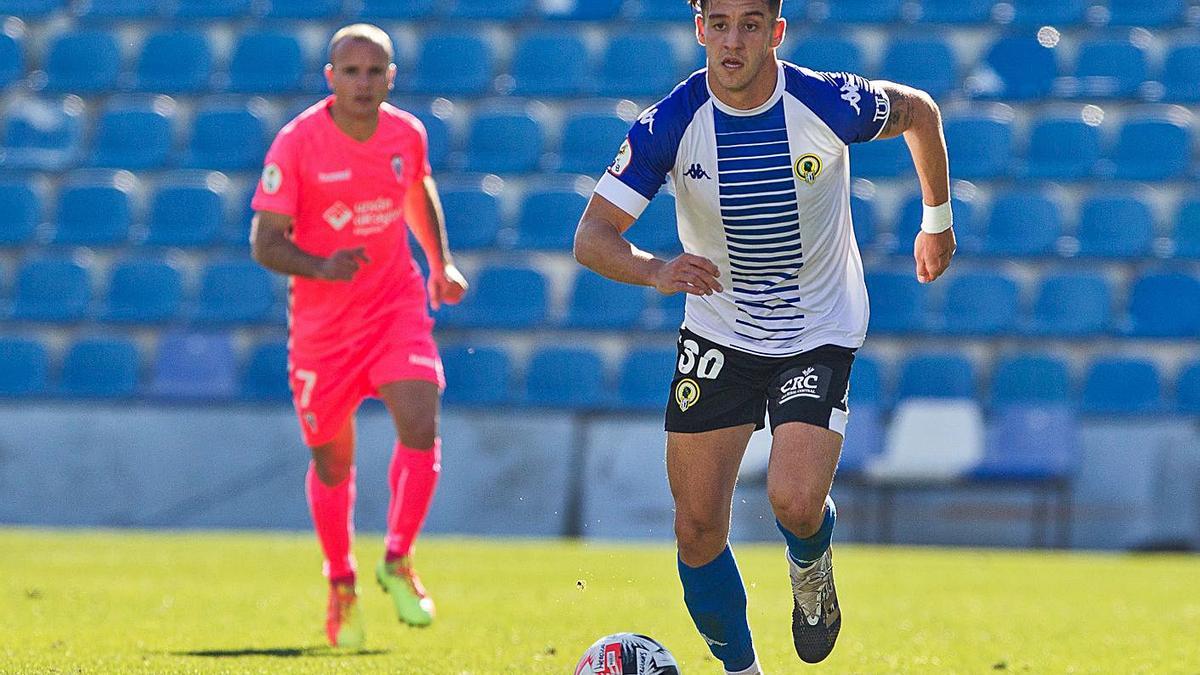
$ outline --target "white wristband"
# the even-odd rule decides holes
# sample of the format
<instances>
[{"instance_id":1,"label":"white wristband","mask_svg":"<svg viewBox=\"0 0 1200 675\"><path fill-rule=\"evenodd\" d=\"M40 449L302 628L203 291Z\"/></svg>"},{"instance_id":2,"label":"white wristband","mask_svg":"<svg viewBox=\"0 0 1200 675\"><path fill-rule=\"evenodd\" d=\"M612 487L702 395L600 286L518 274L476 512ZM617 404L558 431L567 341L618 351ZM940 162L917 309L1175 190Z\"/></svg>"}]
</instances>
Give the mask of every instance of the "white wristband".
<instances>
[{"instance_id":1,"label":"white wristband","mask_svg":"<svg viewBox=\"0 0 1200 675\"><path fill-rule=\"evenodd\" d=\"M953 215L950 201L937 206L930 206L923 203L923 219L921 225L921 230L930 234L939 234L949 229L953 226Z\"/></svg>"}]
</instances>

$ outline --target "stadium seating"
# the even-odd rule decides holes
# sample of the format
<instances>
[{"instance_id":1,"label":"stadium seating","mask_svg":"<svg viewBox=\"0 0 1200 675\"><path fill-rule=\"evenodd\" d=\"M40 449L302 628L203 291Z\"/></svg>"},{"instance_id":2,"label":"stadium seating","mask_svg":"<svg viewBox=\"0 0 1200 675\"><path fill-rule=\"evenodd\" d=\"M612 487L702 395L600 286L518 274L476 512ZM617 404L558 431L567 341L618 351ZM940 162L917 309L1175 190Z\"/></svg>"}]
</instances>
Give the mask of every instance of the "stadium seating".
<instances>
[{"instance_id":1,"label":"stadium seating","mask_svg":"<svg viewBox=\"0 0 1200 675\"><path fill-rule=\"evenodd\" d=\"M935 98L940 98L956 87L958 79L956 58L948 43L936 37L915 37L898 39L891 41L881 61L881 78L900 83L926 91ZM954 2L954 6L964 6L969 3Z\"/></svg>"},{"instance_id":2,"label":"stadium seating","mask_svg":"<svg viewBox=\"0 0 1200 675\"><path fill-rule=\"evenodd\" d=\"M625 120L613 113L602 111L572 113L564 122L558 171L597 176L613 161L631 125L630 121Z\"/></svg>"},{"instance_id":3,"label":"stadium seating","mask_svg":"<svg viewBox=\"0 0 1200 675\"><path fill-rule=\"evenodd\" d=\"M615 35L609 40L601 59L595 93L601 96L617 98L634 97L652 98L665 96L684 76L675 65L677 61L674 49L665 36L655 33L630 33Z\"/></svg>"},{"instance_id":4,"label":"stadium seating","mask_svg":"<svg viewBox=\"0 0 1200 675\"><path fill-rule=\"evenodd\" d=\"M228 74L230 91L241 93L269 92L283 94L299 91L303 88L306 72L309 68L305 61L301 45L295 36L290 33L281 31L255 31L241 34L236 43Z\"/></svg>"},{"instance_id":5,"label":"stadium seating","mask_svg":"<svg viewBox=\"0 0 1200 675\"><path fill-rule=\"evenodd\" d=\"M641 318L647 307L647 293L645 287L615 282L589 271L583 271L576 276L564 327L582 329L631 329L640 328Z\"/></svg>"},{"instance_id":6,"label":"stadium seating","mask_svg":"<svg viewBox=\"0 0 1200 675\"><path fill-rule=\"evenodd\" d=\"M25 245L33 239L37 227L43 220L43 194L37 185L24 181L8 179L0 183L0 247Z\"/></svg>"},{"instance_id":7,"label":"stadium seating","mask_svg":"<svg viewBox=\"0 0 1200 675\"><path fill-rule=\"evenodd\" d=\"M425 128L428 147L428 160L435 171L441 171L446 167L452 148L452 141L450 129L446 119L432 108L418 105L407 104L399 106L417 117Z\"/></svg>"},{"instance_id":8,"label":"stadium seating","mask_svg":"<svg viewBox=\"0 0 1200 675\"><path fill-rule=\"evenodd\" d=\"M512 93L521 96L562 97L579 95L589 77L589 59L587 49L582 36L557 30L529 34L521 38L517 43L511 66L511 72L514 82Z\"/></svg>"},{"instance_id":9,"label":"stadium seating","mask_svg":"<svg viewBox=\"0 0 1200 675\"><path fill-rule=\"evenodd\" d=\"M45 392L47 388L48 357L46 348L41 340L10 336L0 336L0 397L26 397L39 395Z\"/></svg>"},{"instance_id":10,"label":"stadium seating","mask_svg":"<svg viewBox=\"0 0 1200 675\"><path fill-rule=\"evenodd\" d=\"M10 318L19 321L32 321L62 323L71 323L83 319L92 297L89 269L75 259L56 257L39 257L25 260L19 269L13 294L13 300Z\"/></svg>"},{"instance_id":11,"label":"stadium seating","mask_svg":"<svg viewBox=\"0 0 1200 675\"><path fill-rule=\"evenodd\" d=\"M826 4L828 11L827 21L838 23L889 23L899 20L902 0L838 0Z\"/></svg>"},{"instance_id":12,"label":"stadium seating","mask_svg":"<svg viewBox=\"0 0 1200 675\"><path fill-rule=\"evenodd\" d=\"M182 19L233 19L247 16L251 10L251 0L166 0L165 4L169 16Z\"/></svg>"},{"instance_id":13,"label":"stadium seating","mask_svg":"<svg viewBox=\"0 0 1200 675\"><path fill-rule=\"evenodd\" d=\"M1009 0L1008 4L1013 8L1012 25L1019 27L1031 27L1036 28L1047 25L1056 26L1069 26L1083 24L1086 10L1094 4L1094 0L1057 0L1053 2L1047 2L1043 0Z\"/></svg>"},{"instance_id":14,"label":"stadium seating","mask_svg":"<svg viewBox=\"0 0 1200 675\"><path fill-rule=\"evenodd\" d=\"M260 170L269 142L267 123L258 108L232 101L217 100L200 105L192 124L192 135L184 163L187 168L201 168L228 171Z\"/></svg>"},{"instance_id":15,"label":"stadium seating","mask_svg":"<svg viewBox=\"0 0 1200 675\"><path fill-rule=\"evenodd\" d=\"M241 373L239 383L240 396L244 399L254 401L289 401L291 397L288 379L288 357L286 341L280 340L266 340L255 345L250 354Z\"/></svg>"},{"instance_id":16,"label":"stadium seating","mask_svg":"<svg viewBox=\"0 0 1200 675\"><path fill-rule=\"evenodd\" d=\"M674 254L682 251L677 232L676 209L675 198L664 189L657 194L631 228L625 234L635 245L644 250L662 254Z\"/></svg>"},{"instance_id":17,"label":"stadium seating","mask_svg":"<svg viewBox=\"0 0 1200 675\"><path fill-rule=\"evenodd\" d=\"M658 0L643 0L632 4L631 18L637 20L661 22L669 22L679 25L687 25L695 15L685 2L673 2Z\"/></svg>"},{"instance_id":18,"label":"stadium seating","mask_svg":"<svg viewBox=\"0 0 1200 675\"><path fill-rule=\"evenodd\" d=\"M1163 0L1148 3L1141 0L1108 0L1109 24L1122 26L1127 25L1156 27L1173 25L1182 22L1184 10L1187 4L1184 0Z\"/></svg>"},{"instance_id":19,"label":"stadium seating","mask_svg":"<svg viewBox=\"0 0 1200 675\"><path fill-rule=\"evenodd\" d=\"M61 392L67 396L86 398L131 398L137 394L140 366L140 358L136 344L130 338L92 337L75 341L64 358L59 386Z\"/></svg>"},{"instance_id":20,"label":"stadium seating","mask_svg":"<svg viewBox=\"0 0 1200 675\"><path fill-rule=\"evenodd\" d=\"M0 34L0 87L7 87L14 82L24 78L26 67L24 52L23 36L19 35Z\"/></svg>"},{"instance_id":21,"label":"stadium seating","mask_svg":"<svg viewBox=\"0 0 1200 675\"><path fill-rule=\"evenodd\" d=\"M208 90L211 85L213 70L213 59L212 48L205 34L197 30L184 29L180 30L167 30L151 34L144 43L135 70L135 88L140 91L174 94L195 94Z\"/></svg>"},{"instance_id":22,"label":"stadium seating","mask_svg":"<svg viewBox=\"0 0 1200 675\"><path fill-rule=\"evenodd\" d=\"M1131 117L1121 129L1116 142L1107 154L1112 176L1119 179L1138 180L1164 180L1184 177L1190 165L1192 136L1189 120L1179 119L1175 111L1165 117L1154 113Z\"/></svg>"},{"instance_id":23,"label":"stadium seating","mask_svg":"<svg viewBox=\"0 0 1200 675\"><path fill-rule=\"evenodd\" d=\"M837 469L839 485L861 481L868 466L876 461L883 452L885 433L885 422L883 412L877 405L871 404L852 405L850 419L842 446Z\"/></svg>"},{"instance_id":24,"label":"stadium seating","mask_svg":"<svg viewBox=\"0 0 1200 675\"><path fill-rule=\"evenodd\" d=\"M139 97L123 98L111 98L100 116L92 145L91 166L137 170L161 169L166 166L174 147L175 131L175 104L168 99L148 99Z\"/></svg>"},{"instance_id":25,"label":"stadium seating","mask_svg":"<svg viewBox=\"0 0 1200 675\"><path fill-rule=\"evenodd\" d=\"M265 14L267 18L290 19L316 19L337 18L342 12L343 0L269 0Z\"/></svg>"},{"instance_id":26,"label":"stadium seating","mask_svg":"<svg viewBox=\"0 0 1200 675\"><path fill-rule=\"evenodd\" d=\"M950 274L941 323L944 332L951 334L990 335L1008 334L1014 330L1019 312L1019 290L1015 280L999 272L969 272L957 274Z\"/></svg>"},{"instance_id":27,"label":"stadium seating","mask_svg":"<svg viewBox=\"0 0 1200 675\"><path fill-rule=\"evenodd\" d=\"M521 206L517 224L517 243L519 247L528 249L569 251L572 247L576 227L588 202L588 196L571 186L560 186L549 183L541 187L533 187L528 190Z\"/></svg>"},{"instance_id":28,"label":"stadium seating","mask_svg":"<svg viewBox=\"0 0 1200 675\"><path fill-rule=\"evenodd\" d=\"M987 81L980 88L979 94L999 97L1006 99L1024 101L1043 98L1050 93L1052 85L1060 73L1055 50L1042 45L1031 35L1024 33L1001 38L990 47L984 61L999 81L994 83Z\"/></svg>"},{"instance_id":29,"label":"stadium seating","mask_svg":"<svg viewBox=\"0 0 1200 675\"><path fill-rule=\"evenodd\" d=\"M1148 337L1200 337L1200 280L1188 274L1175 272L1146 273L1134 282L1130 294L1129 309L1131 320L1132 335Z\"/></svg>"},{"instance_id":30,"label":"stadium seating","mask_svg":"<svg viewBox=\"0 0 1200 675\"><path fill-rule=\"evenodd\" d=\"M1200 362L1194 362L1182 369L1178 377L1176 388L1176 398L1178 411L1194 415L1200 414Z\"/></svg>"},{"instance_id":31,"label":"stadium seating","mask_svg":"<svg viewBox=\"0 0 1200 675\"><path fill-rule=\"evenodd\" d=\"M533 171L538 167L544 148L544 135L539 122L520 110L504 112L488 112L476 116L470 129L465 170L486 173L524 173Z\"/></svg>"},{"instance_id":32,"label":"stadium seating","mask_svg":"<svg viewBox=\"0 0 1200 675\"><path fill-rule=\"evenodd\" d=\"M443 306L436 316L438 323L445 327L470 328L506 328L511 329L530 328L540 324L546 319L547 305L547 281L536 269L524 267L509 267L493 266L486 267L474 276L474 291L465 297L459 305Z\"/></svg>"},{"instance_id":33,"label":"stadium seating","mask_svg":"<svg viewBox=\"0 0 1200 675\"><path fill-rule=\"evenodd\" d=\"M1200 200L1193 199L1185 202L1180 209L1173 231L1174 255L1183 258L1195 259L1200 257Z\"/></svg>"},{"instance_id":34,"label":"stadium seating","mask_svg":"<svg viewBox=\"0 0 1200 675\"><path fill-rule=\"evenodd\" d=\"M11 15L29 18L39 18L61 9L65 5L65 0L0 0L0 15Z\"/></svg>"},{"instance_id":35,"label":"stadium seating","mask_svg":"<svg viewBox=\"0 0 1200 675\"><path fill-rule=\"evenodd\" d=\"M1001 409L1016 406L1034 407L1052 405L1068 405L1072 399L1071 379L1067 363L1053 355L1024 353L1002 358L995 366L990 385L990 403L993 408Z\"/></svg>"},{"instance_id":36,"label":"stadium seating","mask_svg":"<svg viewBox=\"0 0 1200 675\"><path fill-rule=\"evenodd\" d=\"M149 392L154 396L166 399L186 399L220 400L232 398L237 391L236 371L237 367L234 345L230 335L222 333L191 333L180 331L172 331L163 335L159 340Z\"/></svg>"},{"instance_id":37,"label":"stadium seating","mask_svg":"<svg viewBox=\"0 0 1200 675\"><path fill-rule=\"evenodd\" d=\"M916 279L913 272L867 272L866 283L871 304L870 331L877 333L900 333L919 332L925 330L928 325L926 291Z\"/></svg>"},{"instance_id":38,"label":"stadium seating","mask_svg":"<svg viewBox=\"0 0 1200 675\"><path fill-rule=\"evenodd\" d=\"M859 404L871 407L881 407L885 401L884 383L881 368L877 360L865 355L857 354L852 366L850 388L849 402L856 415Z\"/></svg>"},{"instance_id":39,"label":"stadium seating","mask_svg":"<svg viewBox=\"0 0 1200 675\"><path fill-rule=\"evenodd\" d=\"M106 93L115 89L121 68L121 53L115 37L110 32L87 30L83 31L68 31L56 37L51 41L45 63L47 91L62 93Z\"/></svg>"},{"instance_id":40,"label":"stadium seating","mask_svg":"<svg viewBox=\"0 0 1200 675\"><path fill-rule=\"evenodd\" d=\"M1026 155L1025 176L1033 178L1077 180L1092 176L1096 171L1101 155L1101 134L1099 126L1085 123L1079 114L1065 116L1050 116L1034 121Z\"/></svg>"},{"instance_id":41,"label":"stadium seating","mask_svg":"<svg viewBox=\"0 0 1200 675\"><path fill-rule=\"evenodd\" d=\"M1100 415L1141 414L1158 412L1163 406L1159 373L1154 364L1147 360L1106 357L1095 360L1089 368L1085 380L1080 405L1082 413Z\"/></svg>"},{"instance_id":42,"label":"stadium seating","mask_svg":"<svg viewBox=\"0 0 1200 675\"><path fill-rule=\"evenodd\" d=\"M1062 233L1061 208L1057 200L1048 193L1012 189L998 193L993 202L984 244L984 251L990 255L1013 256L1047 256L1054 255L1058 239Z\"/></svg>"},{"instance_id":43,"label":"stadium seating","mask_svg":"<svg viewBox=\"0 0 1200 675\"><path fill-rule=\"evenodd\" d=\"M231 260L212 263L204 270L198 302L194 316L195 321L206 324L224 324L262 322L270 318L275 305L275 285L270 273L250 260Z\"/></svg>"},{"instance_id":44,"label":"stadium seating","mask_svg":"<svg viewBox=\"0 0 1200 675\"><path fill-rule=\"evenodd\" d=\"M949 149L952 175L966 180L999 178L1007 174L1012 148L1011 112L1003 107L976 115L952 118L945 121L944 130L947 145Z\"/></svg>"},{"instance_id":45,"label":"stadium seating","mask_svg":"<svg viewBox=\"0 0 1200 675\"><path fill-rule=\"evenodd\" d=\"M576 348L544 347L533 354L526 373L524 402L541 407L594 408L607 406L609 402L605 385L605 367L599 355L591 350Z\"/></svg>"},{"instance_id":46,"label":"stadium seating","mask_svg":"<svg viewBox=\"0 0 1200 675\"><path fill-rule=\"evenodd\" d=\"M969 471L972 480L995 481L1063 481L1074 472L1079 462L1078 431L1075 416L1067 406L1057 405L1049 408L1044 406L1007 408L996 412L988 427L983 458Z\"/></svg>"},{"instance_id":47,"label":"stadium seating","mask_svg":"<svg viewBox=\"0 0 1200 675\"><path fill-rule=\"evenodd\" d=\"M476 182L473 186L469 184L454 186L439 186L439 192L445 214L447 235L453 251L483 249L496 245L498 235L502 226L502 218L499 200L496 194L482 187Z\"/></svg>"},{"instance_id":48,"label":"stadium seating","mask_svg":"<svg viewBox=\"0 0 1200 675\"><path fill-rule=\"evenodd\" d=\"M985 427L982 412L976 402L962 399L943 398L939 399L917 399L900 402L886 433L883 452L866 465L866 474L883 485L946 482L960 479L984 457ZM886 530L881 536L885 541L891 538Z\"/></svg>"},{"instance_id":49,"label":"stadium seating","mask_svg":"<svg viewBox=\"0 0 1200 675\"><path fill-rule=\"evenodd\" d=\"M70 176L60 191L52 241L57 244L70 245L115 246L127 242L133 220L132 183L128 174L101 171L96 173L86 172Z\"/></svg>"},{"instance_id":50,"label":"stadium seating","mask_svg":"<svg viewBox=\"0 0 1200 675\"><path fill-rule=\"evenodd\" d=\"M366 20L391 19L406 20L427 18L432 15L436 0L361 0L356 16Z\"/></svg>"},{"instance_id":51,"label":"stadium seating","mask_svg":"<svg viewBox=\"0 0 1200 675\"><path fill-rule=\"evenodd\" d=\"M665 296L654 292L650 311L648 313L648 328L653 330L668 331L672 334L677 333L683 320L687 295L683 293L678 293Z\"/></svg>"},{"instance_id":52,"label":"stadium seating","mask_svg":"<svg viewBox=\"0 0 1200 675\"><path fill-rule=\"evenodd\" d=\"M425 36L416 61L412 89L420 94L478 96L486 94L492 90L495 71L495 61L491 46L481 35L468 32L431 32Z\"/></svg>"},{"instance_id":53,"label":"stadium seating","mask_svg":"<svg viewBox=\"0 0 1200 675\"><path fill-rule=\"evenodd\" d=\"M218 242L225 220L225 205L228 181L221 174L193 173L179 173L163 179L153 198L147 225L146 244L157 246L176 246L191 247L212 245Z\"/></svg>"},{"instance_id":54,"label":"stadium seating","mask_svg":"<svg viewBox=\"0 0 1200 675\"><path fill-rule=\"evenodd\" d=\"M108 21L120 19L152 19L157 17L161 2L157 0L77 0L72 7L73 12L82 19L92 21Z\"/></svg>"},{"instance_id":55,"label":"stadium seating","mask_svg":"<svg viewBox=\"0 0 1200 675\"><path fill-rule=\"evenodd\" d=\"M921 4L921 21L929 23L963 24L986 23L990 20L995 0L924 0Z\"/></svg>"},{"instance_id":56,"label":"stadium seating","mask_svg":"<svg viewBox=\"0 0 1200 675\"><path fill-rule=\"evenodd\" d=\"M851 170L853 175L871 178L892 178L914 174L913 163L908 147L900 137L866 143L856 144L851 147Z\"/></svg>"},{"instance_id":57,"label":"stadium seating","mask_svg":"<svg viewBox=\"0 0 1200 675\"><path fill-rule=\"evenodd\" d=\"M981 218L977 218L977 209L974 202L952 197L951 201L958 255L977 254L983 251L985 233L981 231ZM914 193L904 204L894 228L895 242L899 252L907 253L911 251L915 237L919 231L923 216L923 197L918 193ZM856 210L855 218L859 217Z\"/></svg>"},{"instance_id":58,"label":"stadium seating","mask_svg":"<svg viewBox=\"0 0 1200 675\"><path fill-rule=\"evenodd\" d=\"M532 0L448 0L441 9L448 18L455 19L476 19L509 20L523 18L532 12L533 4Z\"/></svg>"},{"instance_id":59,"label":"stadium seating","mask_svg":"<svg viewBox=\"0 0 1200 675\"><path fill-rule=\"evenodd\" d=\"M620 368L618 380L618 405L624 408L659 412L668 398L670 385L675 369L677 353L675 349L667 347L633 347L628 351Z\"/></svg>"},{"instance_id":60,"label":"stadium seating","mask_svg":"<svg viewBox=\"0 0 1200 675\"><path fill-rule=\"evenodd\" d=\"M866 251L874 245L878 231L876 210L873 200L864 196L852 193L850 199L853 229L856 241L861 251Z\"/></svg>"},{"instance_id":61,"label":"stadium seating","mask_svg":"<svg viewBox=\"0 0 1200 675\"><path fill-rule=\"evenodd\" d=\"M68 97L60 100L40 99L25 99L7 107L3 145L3 152L0 156L0 166L11 169L23 169L43 171L59 171L72 167L77 163L80 152L85 123L83 106L78 100Z\"/></svg>"},{"instance_id":62,"label":"stadium seating","mask_svg":"<svg viewBox=\"0 0 1200 675\"><path fill-rule=\"evenodd\" d=\"M789 36L783 46L783 51L788 61L813 70L822 71L863 73L865 66L861 48L851 39L822 32L799 36Z\"/></svg>"},{"instance_id":63,"label":"stadium seating","mask_svg":"<svg viewBox=\"0 0 1200 675\"><path fill-rule=\"evenodd\" d=\"M555 2L545 4L544 9L545 18L557 20L601 21L615 19L622 8L623 0L559 0Z\"/></svg>"},{"instance_id":64,"label":"stadium seating","mask_svg":"<svg viewBox=\"0 0 1200 675\"><path fill-rule=\"evenodd\" d=\"M508 404L511 400L511 367L508 355L503 349L490 347L447 346L440 350L445 372L446 388L442 399L449 405L474 405L499 406Z\"/></svg>"},{"instance_id":65,"label":"stadium seating","mask_svg":"<svg viewBox=\"0 0 1200 675\"><path fill-rule=\"evenodd\" d=\"M178 269L169 263L147 259L123 261L113 269L108 288L106 307L102 314L104 321L122 323L158 323L170 320L179 316L183 295L182 275Z\"/></svg>"},{"instance_id":66,"label":"stadium seating","mask_svg":"<svg viewBox=\"0 0 1200 675\"><path fill-rule=\"evenodd\" d=\"M1116 98L1133 97L1147 78L1147 60L1145 49L1128 40L1089 40L1082 44L1078 55L1073 84L1074 95L1084 98L1094 98L1101 97Z\"/></svg>"},{"instance_id":67,"label":"stadium seating","mask_svg":"<svg viewBox=\"0 0 1200 675\"><path fill-rule=\"evenodd\" d=\"M1091 198L1082 205L1079 228L1077 234L1080 246L1078 255L1115 258L1134 258L1150 256L1154 229L1153 217L1148 205L1137 197L1115 196L1101 196Z\"/></svg>"},{"instance_id":68,"label":"stadium seating","mask_svg":"<svg viewBox=\"0 0 1200 675\"><path fill-rule=\"evenodd\" d=\"M977 391L974 368L970 360L962 354L948 353L924 354L908 358L902 365L900 375L897 380L896 395L897 400L912 398L946 398L969 399L976 398Z\"/></svg>"},{"instance_id":69,"label":"stadium seating","mask_svg":"<svg viewBox=\"0 0 1200 675\"><path fill-rule=\"evenodd\" d=\"M1164 91L1164 100L1179 102L1193 102L1200 101L1200 44L1179 44L1171 46L1166 56L1160 78Z\"/></svg>"},{"instance_id":70,"label":"stadium seating","mask_svg":"<svg viewBox=\"0 0 1200 675\"><path fill-rule=\"evenodd\" d=\"M1081 336L1103 334L1113 327L1111 315L1112 296L1108 283L1103 276L1091 273L1048 274L1043 280L1035 300L1032 323L1028 330L1033 334L1060 336Z\"/></svg>"}]
</instances>

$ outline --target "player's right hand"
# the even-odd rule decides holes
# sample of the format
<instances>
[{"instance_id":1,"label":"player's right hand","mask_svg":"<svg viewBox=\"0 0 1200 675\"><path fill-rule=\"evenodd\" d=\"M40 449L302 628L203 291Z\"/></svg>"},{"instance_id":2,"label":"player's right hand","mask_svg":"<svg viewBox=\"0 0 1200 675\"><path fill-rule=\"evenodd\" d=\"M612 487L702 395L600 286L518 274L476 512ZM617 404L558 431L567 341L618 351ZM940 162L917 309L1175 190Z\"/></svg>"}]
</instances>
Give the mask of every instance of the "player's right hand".
<instances>
[{"instance_id":1,"label":"player's right hand","mask_svg":"<svg viewBox=\"0 0 1200 675\"><path fill-rule=\"evenodd\" d=\"M692 254L684 253L661 266L655 274L654 286L660 293L667 295L682 292L698 295L709 295L724 290L719 281L719 269L715 264L706 258Z\"/></svg>"},{"instance_id":2,"label":"player's right hand","mask_svg":"<svg viewBox=\"0 0 1200 675\"><path fill-rule=\"evenodd\" d=\"M343 249L336 251L322 262L318 271L318 279L330 281L351 281L362 266L370 262L363 246L352 249Z\"/></svg>"}]
</instances>

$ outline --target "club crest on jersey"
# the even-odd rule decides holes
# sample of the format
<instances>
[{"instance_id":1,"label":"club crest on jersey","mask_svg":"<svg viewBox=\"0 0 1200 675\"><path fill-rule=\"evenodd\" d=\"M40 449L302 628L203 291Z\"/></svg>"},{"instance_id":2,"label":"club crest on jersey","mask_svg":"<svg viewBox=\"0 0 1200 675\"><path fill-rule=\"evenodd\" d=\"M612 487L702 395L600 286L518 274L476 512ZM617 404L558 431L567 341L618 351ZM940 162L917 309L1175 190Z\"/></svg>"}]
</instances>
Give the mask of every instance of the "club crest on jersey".
<instances>
[{"instance_id":1,"label":"club crest on jersey","mask_svg":"<svg viewBox=\"0 0 1200 675\"><path fill-rule=\"evenodd\" d=\"M403 157L398 154L392 156L391 161L391 166L397 181L402 183L404 175L404 169L405 163Z\"/></svg>"},{"instance_id":2,"label":"club crest on jersey","mask_svg":"<svg viewBox=\"0 0 1200 675\"><path fill-rule=\"evenodd\" d=\"M700 400L700 388L698 383L694 380L690 378L686 378L679 381L675 388L674 396L677 404L681 412L685 412Z\"/></svg>"},{"instance_id":3,"label":"club crest on jersey","mask_svg":"<svg viewBox=\"0 0 1200 675\"><path fill-rule=\"evenodd\" d=\"M794 165L795 173L796 177L804 181L809 185L813 185L823 170L823 164L821 159L815 154L809 153L803 155L797 159Z\"/></svg>"},{"instance_id":4,"label":"club crest on jersey","mask_svg":"<svg viewBox=\"0 0 1200 675\"><path fill-rule=\"evenodd\" d=\"M631 163L632 155L632 147L627 137L620 147L617 155L609 168L610 172L617 176L621 176Z\"/></svg>"},{"instance_id":5,"label":"club crest on jersey","mask_svg":"<svg viewBox=\"0 0 1200 675\"><path fill-rule=\"evenodd\" d=\"M280 167L275 163L270 163L264 168L261 179L262 188L264 192L269 195L277 194L282 185L283 176Z\"/></svg>"}]
</instances>

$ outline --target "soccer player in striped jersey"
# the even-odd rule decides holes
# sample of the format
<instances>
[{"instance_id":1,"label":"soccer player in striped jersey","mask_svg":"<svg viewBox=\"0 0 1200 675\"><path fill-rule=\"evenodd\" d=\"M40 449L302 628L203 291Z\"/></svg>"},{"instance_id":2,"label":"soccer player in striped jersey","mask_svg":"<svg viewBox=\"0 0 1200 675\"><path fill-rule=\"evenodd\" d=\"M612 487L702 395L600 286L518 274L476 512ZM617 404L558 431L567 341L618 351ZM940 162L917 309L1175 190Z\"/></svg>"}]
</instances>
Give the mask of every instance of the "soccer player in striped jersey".
<instances>
[{"instance_id":1,"label":"soccer player in striped jersey","mask_svg":"<svg viewBox=\"0 0 1200 675\"><path fill-rule=\"evenodd\" d=\"M679 572L687 607L699 632L728 673L760 673L747 619L745 590L728 542L732 497L739 466L751 434L769 418L773 436L766 491L786 545L794 599L792 629L796 653L806 662L821 662L832 650L841 625L829 550L836 512L829 494L848 420L848 383L855 350L862 346L869 318L861 260L851 225L849 144L903 135L913 156L926 208L914 246L917 279L927 284L946 271L955 249L949 200L948 160L938 108L926 93L906 86L845 73L817 72L778 60L776 51L786 35L780 0L692 0L697 38L706 51L708 64L639 116L597 188L577 228L574 254L580 263L611 279L687 295L675 374L666 413L668 477L674 499ZM636 248L623 235L669 178L675 187L679 236L685 252L668 262Z\"/></svg>"}]
</instances>

